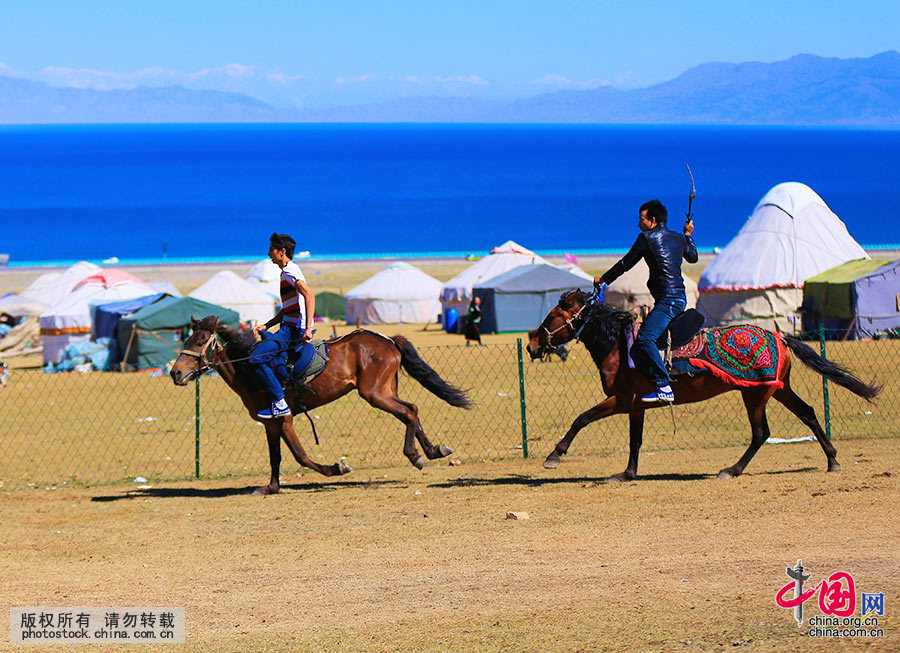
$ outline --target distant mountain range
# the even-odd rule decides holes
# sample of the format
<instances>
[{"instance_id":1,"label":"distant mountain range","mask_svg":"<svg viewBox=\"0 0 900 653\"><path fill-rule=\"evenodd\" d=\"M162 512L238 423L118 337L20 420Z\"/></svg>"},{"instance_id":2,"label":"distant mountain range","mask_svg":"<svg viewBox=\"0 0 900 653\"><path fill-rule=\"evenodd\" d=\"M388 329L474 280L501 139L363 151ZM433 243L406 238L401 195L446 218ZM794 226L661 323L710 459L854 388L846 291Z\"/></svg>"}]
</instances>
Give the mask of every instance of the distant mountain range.
<instances>
[{"instance_id":1,"label":"distant mountain range","mask_svg":"<svg viewBox=\"0 0 900 653\"><path fill-rule=\"evenodd\" d=\"M840 59L801 54L777 63L708 63L692 68L675 79L646 88L622 91L609 86L588 90L559 91L511 101L489 101L456 97L420 96L375 103L319 109L285 109L239 93L190 90L178 86L152 87L104 91L58 87L21 78L0 77L0 123L264 122L450 122L763 125L900 127L900 52L890 51L867 58Z\"/></svg>"}]
</instances>

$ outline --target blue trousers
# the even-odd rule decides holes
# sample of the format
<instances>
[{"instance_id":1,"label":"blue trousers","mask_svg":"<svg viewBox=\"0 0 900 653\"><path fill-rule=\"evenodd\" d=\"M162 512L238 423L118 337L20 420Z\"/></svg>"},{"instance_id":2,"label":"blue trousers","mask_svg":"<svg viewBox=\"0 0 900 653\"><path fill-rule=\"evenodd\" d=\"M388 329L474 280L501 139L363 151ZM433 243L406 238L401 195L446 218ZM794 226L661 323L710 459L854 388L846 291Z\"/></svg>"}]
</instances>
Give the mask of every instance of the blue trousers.
<instances>
[{"instance_id":1,"label":"blue trousers","mask_svg":"<svg viewBox=\"0 0 900 653\"><path fill-rule=\"evenodd\" d=\"M657 348L656 341L666 330L673 319L686 309L686 294L682 291L668 293L656 301L653 308L647 316L631 349L631 356L639 370L647 374L658 388L670 383L671 379Z\"/></svg>"},{"instance_id":2,"label":"blue trousers","mask_svg":"<svg viewBox=\"0 0 900 653\"><path fill-rule=\"evenodd\" d=\"M253 351L249 360L259 381L271 396L273 403L284 398L282 383L288 380L286 365L289 348L297 346L302 338L304 332L297 328L282 325L274 334L263 332L263 340Z\"/></svg>"}]
</instances>

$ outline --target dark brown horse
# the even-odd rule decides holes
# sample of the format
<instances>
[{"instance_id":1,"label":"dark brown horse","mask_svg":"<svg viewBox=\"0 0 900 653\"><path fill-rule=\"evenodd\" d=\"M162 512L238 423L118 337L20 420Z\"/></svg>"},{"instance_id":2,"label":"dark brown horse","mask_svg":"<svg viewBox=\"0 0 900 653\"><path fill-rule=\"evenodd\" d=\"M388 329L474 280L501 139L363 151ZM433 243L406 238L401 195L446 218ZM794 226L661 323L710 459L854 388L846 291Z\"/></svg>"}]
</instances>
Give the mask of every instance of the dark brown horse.
<instances>
[{"instance_id":1,"label":"dark brown horse","mask_svg":"<svg viewBox=\"0 0 900 653\"><path fill-rule=\"evenodd\" d=\"M387 337L367 330L358 330L328 342L329 361L323 371L304 388L292 385L286 392L286 400L294 413L299 408L311 409L332 402L354 389L370 404L395 416L407 426L403 451L414 466L422 470L427 460L448 456L453 451L444 445L433 445L426 436L418 417L418 407L398 398L398 372L401 367L429 391L453 406L468 408L470 404L465 392L450 385L420 358L412 344L402 336ZM209 369L216 369L227 385L238 394L253 419L271 400L256 380L246 361L257 341L253 332L243 332L220 325L216 316L208 316L200 321L192 320L192 333L170 371L174 383L182 386ZM306 454L293 428L293 416L265 421L272 477L267 485L259 488L253 494L271 494L279 491L280 441L284 440L297 462L326 476L346 474L352 470L342 462L326 465L316 463ZM423 447L425 458L416 450L415 439Z\"/></svg>"},{"instance_id":2,"label":"dark brown horse","mask_svg":"<svg viewBox=\"0 0 900 653\"><path fill-rule=\"evenodd\" d=\"M641 403L640 398L656 388L649 379L621 362L626 360L625 341L634 319L630 312L617 310L600 303L591 303L591 297L580 290L566 291L537 329L530 332L527 350L533 359L578 336L588 350L600 372L602 388L607 398L577 417L567 432L542 464L547 468L556 468L579 431L590 423L614 414L629 414L630 451L627 468L609 479L617 481L633 480L637 474L639 450L641 446L645 411L650 406ZM784 387L769 385L737 388L709 373L674 377L672 385L676 404L703 401L730 390L740 389L751 427L751 439L749 447L737 463L720 471L719 478L734 478L740 474L770 434L765 412L768 401L774 397L811 429L826 455L828 471L840 471L835 448L820 426L813 408L796 395L790 386L791 352L811 369L869 401L879 393L880 387L865 384L848 370L821 357L801 341L789 336L780 335L786 347L779 377Z\"/></svg>"}]
</instances>

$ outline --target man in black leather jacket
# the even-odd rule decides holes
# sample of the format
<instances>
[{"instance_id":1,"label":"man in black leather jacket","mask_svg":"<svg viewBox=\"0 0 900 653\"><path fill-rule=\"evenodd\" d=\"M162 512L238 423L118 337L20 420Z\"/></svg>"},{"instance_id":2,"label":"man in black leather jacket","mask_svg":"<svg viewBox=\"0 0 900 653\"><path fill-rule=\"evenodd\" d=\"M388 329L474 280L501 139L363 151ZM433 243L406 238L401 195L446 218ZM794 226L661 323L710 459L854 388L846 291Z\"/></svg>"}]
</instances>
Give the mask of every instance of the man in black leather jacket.
<instances>
[{"instance_id":1,"label":"man in black leather jacket","mask_svg":"<svg viewBox=\"0 0 900 653\"><path fill-rule=\"evenodd\" d=\"M655 199L641 205L639 215L639 227L641 231L628 253L603 275L595 277L594 283L598 286L611 283L643 258L649 267L650 275L647 286L656 303L645 320L631 350L631 355L636 364L656 385L657 390L643 397L643 403L674 402L674 394L670 386L671 380L657 348L656 342L676 316L686 309L686 294L681 269L682 259L695 264L699 259L691 234L695 228L690 219L685 224L682 235L667 229L667 210L659 200Z\"/></svg>"}]
</instances>

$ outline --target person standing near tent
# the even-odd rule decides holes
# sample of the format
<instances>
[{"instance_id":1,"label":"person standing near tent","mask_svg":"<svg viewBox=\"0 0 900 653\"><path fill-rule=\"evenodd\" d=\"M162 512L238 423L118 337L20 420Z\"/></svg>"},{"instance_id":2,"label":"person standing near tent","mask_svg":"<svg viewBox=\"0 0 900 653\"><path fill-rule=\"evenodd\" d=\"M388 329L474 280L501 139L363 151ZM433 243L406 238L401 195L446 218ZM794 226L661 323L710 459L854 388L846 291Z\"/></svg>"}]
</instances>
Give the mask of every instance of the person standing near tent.
<instances>
[{"instance_id":1,"label":"person standing near tent","mask_svg":"<svg viewBox=\"0 0 900 653\"><path fill-rule=\"evenodd\" d=\"M262 341L254 350L248 362L253 366L257 376L272 398L272 405L256 414L259 418L268 419L290 415L290 409L285 400L283 385L289 379L286 367L288 352L296 346L310 342L313 336L312 323L315 310L315 298L299 267L292 259L296 244L293 238L285 234L273 233L270 238L269 258L281 269L280 282L280 293L283 307L276 316L253 329L262 337ZM268 333L268 329L280 323L280 328L273 334Z\"/></svg>"},{"instance_id":2,"label":"person standing near tent","mask_svg":"<svg viewBox=\"0 0 900 653\"><path fill-rule=\"evenodd\" d=\"M638 225L641 231L628 253L604 274L594 278L594 285L603 289L643 258L649 267L650 273L647 286L654 299L654 306L646 318L631 350L631 356L639 368L645 372L656 385L656 390L641 398L644 403L674 402L674 394L670 385L671 381L656 344L657 339L664 333L673 319L685 310L687 299L681 268L683 259L693 264L698 261L698 254L692 238L694 227L692 219L685 222L682 235L667 229L667 209L657 198L644 203L640 208Z\"/></svg>"},{"instance_id":3,"label":"person standing near tent","mask_svg":"<svg viewBox=\"0 0 900 653\"><path fill-rule=\"evenodd\" d=\"M465 331L465 342L467 347L470 341L477 341L479 345L483 344L481 340L479 324L480 325L482 317L480 306L481 301L479 297L474 297L470 303L467 315Z\"/></svg>"}]
</instances>

